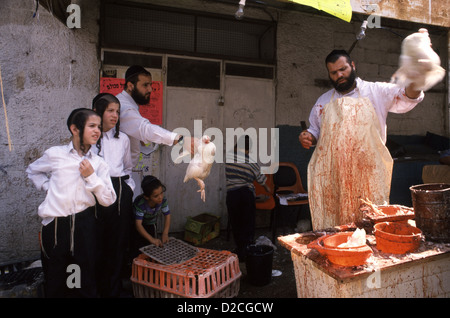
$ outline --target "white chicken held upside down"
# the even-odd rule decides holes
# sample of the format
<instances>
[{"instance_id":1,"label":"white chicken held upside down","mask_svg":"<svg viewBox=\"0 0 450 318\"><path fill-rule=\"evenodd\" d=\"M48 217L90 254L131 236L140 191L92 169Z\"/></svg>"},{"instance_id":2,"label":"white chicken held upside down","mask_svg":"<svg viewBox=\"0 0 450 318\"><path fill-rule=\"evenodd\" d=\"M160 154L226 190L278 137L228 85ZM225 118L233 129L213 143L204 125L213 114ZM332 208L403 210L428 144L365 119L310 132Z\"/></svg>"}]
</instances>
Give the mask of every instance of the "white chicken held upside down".
<instances>
[{"instance_id":1,"label":"white chicken held upside down","mask_svg":"<svg viewBox=\"0 0 450 318\"><path fill-rule=\"evenodd\" d=\"M200 189L197 191L201 193L201 199L205 202L206 195L205 192L205 185L204 180L209 176L214 159L216 150L215 144L211 141L209 136L205 135L200 139L196 139L191 143L185 144L188 148L193 147L193 151L185 149L185 151L174 161L177 163L183 157L187 155L191 155L191 159L188 165L184 179L184 183L192 179L196 180L198 184Z\"/></svg>"},{"instance_id":2,"label":"white chicken held upside down","mask_svg":"<svg viewBox=\"0 0 450 318\"><path fill-rule=\"evenodd\" d=\"M440 58L432 48L431 43L427 29L421 28L419 31L408 36L402 41L401 53L399 61L400 67L391 78L391 82L401 86L407 86L414 83L414 89L426 91L435 85L443 79L445 75L445 71L440 65Z\"/></svg>"}]
</instances>

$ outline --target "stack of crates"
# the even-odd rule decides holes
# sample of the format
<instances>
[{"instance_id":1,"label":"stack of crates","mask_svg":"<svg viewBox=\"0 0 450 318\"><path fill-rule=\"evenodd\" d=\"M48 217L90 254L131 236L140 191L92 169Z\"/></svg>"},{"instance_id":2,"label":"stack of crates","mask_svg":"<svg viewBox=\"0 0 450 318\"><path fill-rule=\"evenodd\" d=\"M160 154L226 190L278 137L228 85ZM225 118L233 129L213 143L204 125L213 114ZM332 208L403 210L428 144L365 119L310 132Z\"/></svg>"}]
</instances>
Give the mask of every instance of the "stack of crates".
<instances>
[{"instance_id":1,"label":"stack of crates","mask_svg":"<svg viewBox=\"0 0 450 318\"><path fill-rule=\"evenodd\" d=\"M133 286L133 293L136 298L228 298L237 297L239 290L241 273L237 256L229 251L218 251L200 248L196 256L180 264L166 265L158 263L147 256L143 254L134 259L132 267L132 275L131 279Z\"/></svg>"}]
</instances>

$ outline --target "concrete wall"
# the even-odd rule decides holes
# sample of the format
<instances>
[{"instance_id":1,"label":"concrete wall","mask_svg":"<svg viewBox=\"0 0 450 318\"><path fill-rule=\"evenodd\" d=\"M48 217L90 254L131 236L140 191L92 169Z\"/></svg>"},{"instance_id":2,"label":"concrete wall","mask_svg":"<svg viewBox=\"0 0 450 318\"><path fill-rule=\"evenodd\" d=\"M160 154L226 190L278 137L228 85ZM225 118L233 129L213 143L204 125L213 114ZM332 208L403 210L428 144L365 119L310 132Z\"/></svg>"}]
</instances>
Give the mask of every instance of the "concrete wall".
<instances>
[{"instance_id":1,"label":"concrete wall","mask_svg":"<svg viewBox=\"0 0 450 318\"><path fill-rule=\"evenodd\" d=\"M99 64L97 51L98 35L97 19L99 11L95 1L89 1L89 7L81 5L82 15L81 29L70 29L40 6L37 15L34 19L35 1L23 0L1 0L0 17L0 64L3 82L4 94L13 149L9 151L3 106L0 118L0 263L39 255L38 233L40 228L40 220L37 214L37 207L43 201L45 193L36 190L25 174L26 167L43 153L48 147L68 143L70 135L66 125L66 120L72 109L79 107L90 107L91 101L98 90L98 74Z\"/></svg>"},{"instance_id":2,"label":"concrete wall","mask_svg":"<svg viewBox=\"0 0 450 318\"><path fill-rule=\"evenodd\" d=\"M1 110L0 120L0 263L32 257L39 255L38 235L40 220L36 212L45 194L36 190L25 174L25 168L51 146L67 143L70 136L65 123L67 117L71 110L78 107L89 107L92 99L98 91L98 71L100 66L98 50L98 31L99 1L80 1L82 22L81 29L70 29L40 6L37 18L32 18L36 2L24 0L0 0L0 64L13 149L9 152L5 116ZM288 11L280 11L270 8L266 11L248 5L245 16L260 19L274 19L278 21L276 125L299 126L301 120L307 121L312 106L319 95L329 89L322 84L328 81L323 59L334 48L348 49L352 44L361 22L348 23L331 17ZM396 68L400 50L401 38L383 29L369 29L365 39L358 44L353 52L358 74L365 80L388 80ZM448 87L443 83L426 95L425 100L418 108L407 114L388 117L388 132L392 134L424 134L427 130L439 134L448 134L446 123L448 119ZM194 10L233 14L237 6L197 0L172 0L170 5ZM433 46L440 50L443 63L447 69L448 59L447 35L432 35ZM405 27L399 22L397 31L403 36L415 32L416 28ZM166 5L170 2L160 0L148 0L142 2Z\"/></svg>"},{"instance_id":3,"label":"concrete wall","mask_svg":"<svg viewBox=\"0 0 450 318\"><path fill-rule=\"evenodd\" d=\"M368 14L376 14L381 16L393 18L406 21L410 21L448 27L449 26L449 22L448 18L450 10L447 1L414 0L399 1L379 0L350 0L350 2L353 12L356 12Z\"/></svg>"}]
</instances>

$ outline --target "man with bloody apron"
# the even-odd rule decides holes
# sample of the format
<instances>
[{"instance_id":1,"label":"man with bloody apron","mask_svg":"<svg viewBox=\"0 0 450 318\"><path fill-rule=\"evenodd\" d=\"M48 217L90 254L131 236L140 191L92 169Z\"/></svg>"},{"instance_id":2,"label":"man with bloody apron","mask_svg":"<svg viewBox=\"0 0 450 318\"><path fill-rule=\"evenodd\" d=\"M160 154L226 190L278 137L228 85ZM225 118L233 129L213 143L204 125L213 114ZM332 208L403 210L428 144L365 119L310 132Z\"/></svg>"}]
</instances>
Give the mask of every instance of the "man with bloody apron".
<instances>
[{"instance_id":1,"label":"man with bloody apron","mask_svg":"<svg viewBox=\"0 0 450 318\"><path fill-rule=\"evenodd\" d=\"M413 83L405 88L390 83L368 82L356 77L355 64L344 50L335 50L326 57L326 64L330 79L334 88L321 96L312 109L309 120L311 126L300 134L299 139L303 147L308 149L315 145L315 150L308 166L308 191L313 229L318 230L359 221L362 217L359 211L360 199L369 200L375 204L389 203L389 198L393 161L388 150L385 146L386 138L386 120L388 112L404 113L414 108L424 97L424 93L414 89Z\"/></svg>"}]
</instances>

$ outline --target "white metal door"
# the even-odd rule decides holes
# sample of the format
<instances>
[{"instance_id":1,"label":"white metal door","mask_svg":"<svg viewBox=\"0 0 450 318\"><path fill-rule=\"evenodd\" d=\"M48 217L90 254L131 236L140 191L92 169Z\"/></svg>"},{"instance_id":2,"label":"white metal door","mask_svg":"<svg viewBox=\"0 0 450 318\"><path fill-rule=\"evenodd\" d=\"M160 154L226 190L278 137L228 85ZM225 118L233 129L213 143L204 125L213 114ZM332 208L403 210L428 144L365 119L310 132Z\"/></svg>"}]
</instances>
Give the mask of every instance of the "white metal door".
<instances>
[{"instance_id":1,"label":"white metal door","mask_svg":"<svg viewBox=\"0 0 450 318\"><path fill-rule=\"evenodd\" d=\"M269 130L274 127L275 119L275 97L273 80L261 79L222 75L222 92L213 90L172 87L166 87L165 93L167 129L172 130L182 127L188 130L194 136L194 121L201 120L201 133L210 128L218 128L222 133L223 140L216 139L217 152L216 159L221 161L214 163L209 177L205 180L206 188L206 202L201 201L197 183L193 179L184 185L183 181L188 163L174 164L171 157L172 147L163 147L164 167L161 171L167 187L167 196L172 214L172 219L171 231L183 231L187 216L193 216L203 213L211 213L221 217L222 228L227 224L226 197L226 186L224 162L227 144L226 135L226 128L234 129L240 127L244 129L254 128L259 132L258 128L265 128ZM222 107L218 101L223 96L224 103ZM233 141L227 145L233 145Z\"/></svg>"},{"instance_id":2,"label":"white metal door","mask_svg":"<svg viewBox=\"0 0 450 318\"><path fill-rule=\"evenodd\" d=\"M256 132L257 137L257 141L253 141L252 146L254 151L255 159L263 166L269 166L272 162L267 158L273 155L271 152L274 135L271 129L275 127L275 90L273 80L244 77L230 76L225 76L224 99L224 125L225 129L235 129L239 127L249 133L252 131ZM228 152L235 144L231 141L227 140L226 148Z\"/></svg>"},{"instance_id":3,"label":"white metal door","mask_svg":"<svg viewBox=\"0 0 450 318\"><path fill-rule=\"evenodd\" d=\"M174 147L163 147L164 167L161 171L167 188L167 197L172 214L171 221L171 231L183 231L187 216L195 216L202 213L210 213L222 217L224 208L224 190L222 186L223 172L223 165L214 163L209 176L205 179L206 201L202 201L198 192L199 187L195 180L191 180L186 183L183 182L188 163L175 164L172 159L172 153ZM172 130L179 128L187 129L193 137L195 133L201 135L209 127L222 128L222 109L217 102L221 92L213 90L172 87L166 87L166 93L165 97L166 103L167 129ZM195 120L197 124L194 129Z\"/></svg>"}]
</instances>

